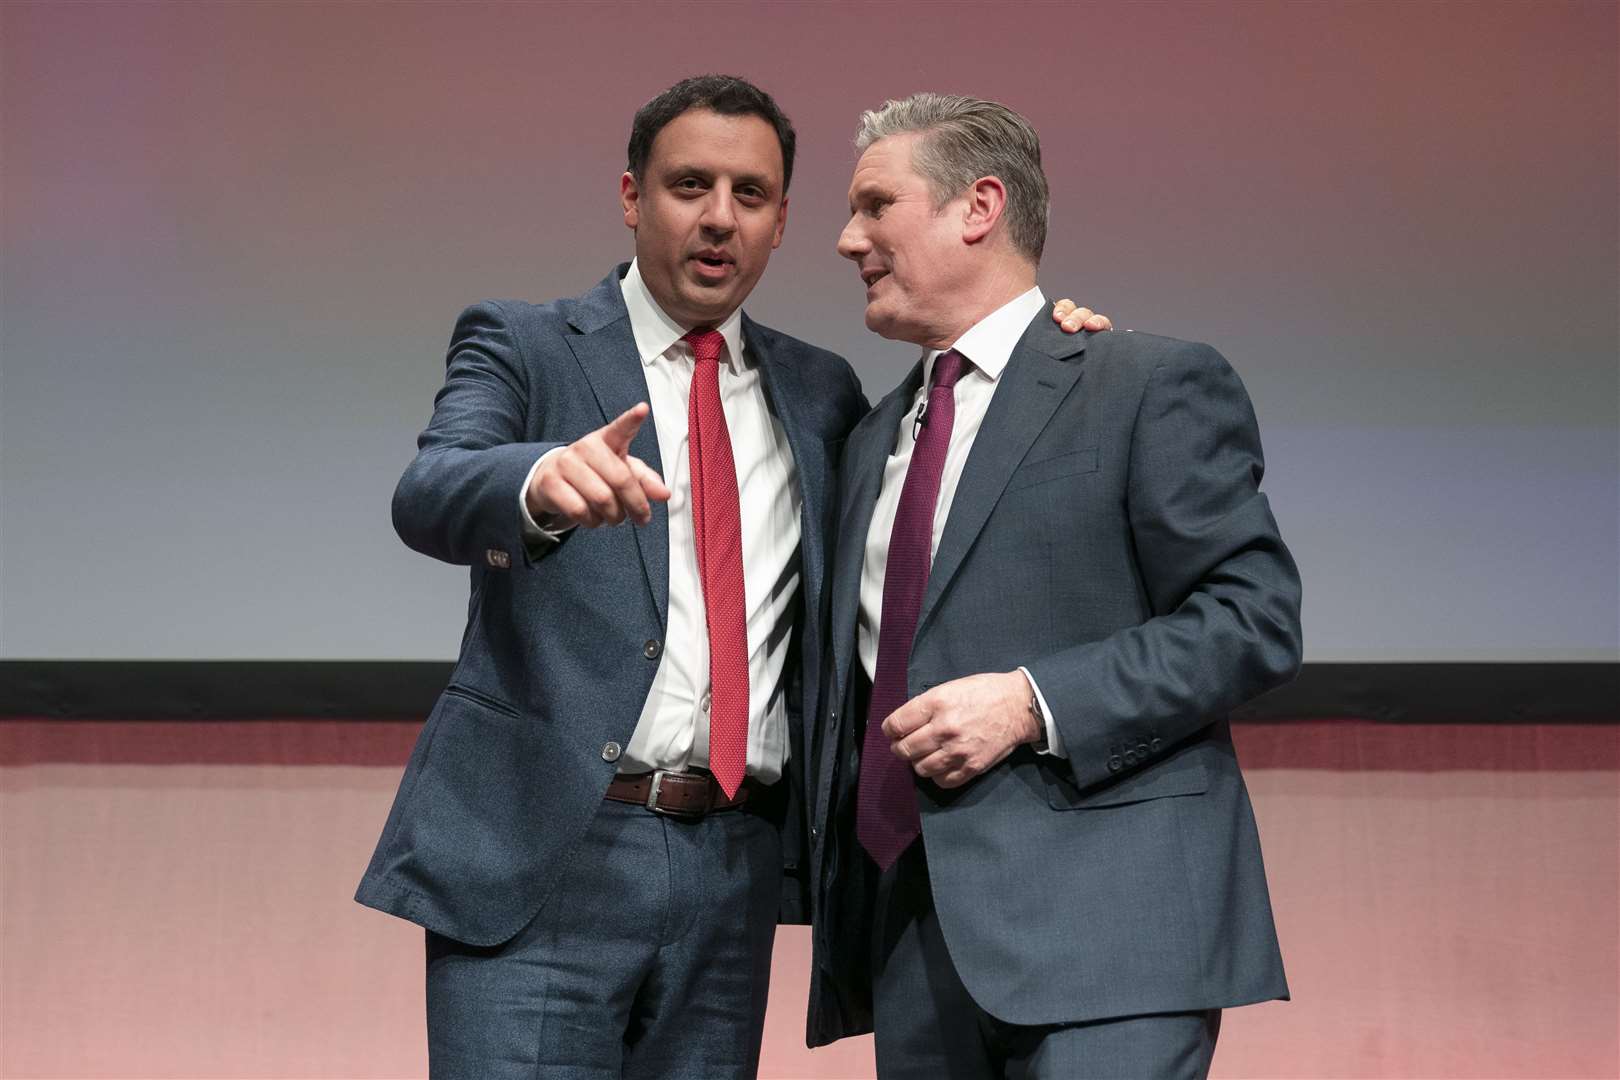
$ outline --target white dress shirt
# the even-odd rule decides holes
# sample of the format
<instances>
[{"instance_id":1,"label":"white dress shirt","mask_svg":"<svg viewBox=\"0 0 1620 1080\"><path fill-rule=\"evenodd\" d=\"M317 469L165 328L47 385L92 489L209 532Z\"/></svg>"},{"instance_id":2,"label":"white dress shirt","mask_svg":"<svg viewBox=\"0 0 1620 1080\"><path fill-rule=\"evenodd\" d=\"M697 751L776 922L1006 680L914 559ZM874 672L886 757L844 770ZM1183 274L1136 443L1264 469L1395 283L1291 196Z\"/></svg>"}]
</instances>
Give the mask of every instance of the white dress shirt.
<instances>
[{"instance_id":1,"label":"white dress shirt","mask_svg":"<svg viewBox=\"0 0 1620 1080\"><path fill-rule=\"evenodd\" d=\"M793 610L800 584L801 495L796 467L781 423L770 413L757 360L743 350L740 312L733 312L717 329L725 343L719 371L719 390L737 471L744 578L746 631L749 666L749 720L746 773L768 784L780 779L788 753L784 673L789 651ZM621 285L639 358L644 367L665 482L668 487L669 601L664 647L648 698L618 765L622 774L709 764L709 643L691 510L687 409L695 361L683 328L659 308L633 261ZM524 500L528 481L518 495L526 531L552 536L531 518Z\"/></svg>"},{"instance_id":2,"label":"white dress shirt","mask_svg":"<svg viewBox=\"0 0 1620 1080\"><path fill-rule=\"evenodd\" d=\"M952 346L969 362L953 389L955 413L933 519L930 559L936 554L967 458L1010 356L1032 319L1047 306L1039 287L1033 287L971 326ZM930 350L924 359L923 379L896 433L895 449L885 464L882 483L867 538L862 574L858 628L858 654L869 679L875 675L888 548L900 497L914 447L913 431L918 411L926 399L933 366L941 350ZM1064 756L1062 740L1043 696L1028 670L1020 668L1033 689L1045 722L1048 753Z\"/></svg>"}]
</instances>

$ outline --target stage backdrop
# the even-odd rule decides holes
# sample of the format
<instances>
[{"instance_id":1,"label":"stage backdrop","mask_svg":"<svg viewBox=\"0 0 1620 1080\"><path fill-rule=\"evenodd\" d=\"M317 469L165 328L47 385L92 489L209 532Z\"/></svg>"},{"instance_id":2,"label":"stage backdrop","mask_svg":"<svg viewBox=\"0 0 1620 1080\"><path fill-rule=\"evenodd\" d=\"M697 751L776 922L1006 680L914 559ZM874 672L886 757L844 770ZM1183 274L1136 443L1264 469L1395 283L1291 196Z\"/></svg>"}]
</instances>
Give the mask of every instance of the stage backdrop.
<instances>
[{"instance_id":1,"label":"stage backdrop","mask_svg":"<svg viewBox=\"0 0 1620 1080\"><path fill-rule=\"evenodd\" d=\"M899 379L914 353L865 332L855 270L835 255L859 110L923 88L991 96L1026 113L1042 133L1054 204L1042 286L1109 312L1119 325L1213 342L1246 378L1268 447L1267 489L1305 576L1308 669L1333 686L1370 705L1238 725L1296 1001L1229 1012L1215 1069L1220 1077L1612 1077L1620 1073L1615 911L1620 903L1620 735L1610 694L1620 621L1616 9L1612 3L799 4L12 3L0 3L0 662L0 827L0 1078L407 1077L425 1073L419 931L349 900L422 717L383 718L316 664L268 688L257 720L246 675L226 716L207 711L221 669L183 670L174 696L144 667L59 668L55 683L24 661L333 661L421 661L401 677L416 688L454 653L465 608L465 572L408 553L389 528L387 501L442 377L443 348L459 308L482 297L552 298L585 290L632 250L615 201L632 111L682 75L731 70L763 83L797 122L801 144L786 241L748 307L755 318L849 355L874 398ZM871 1040L802 1049L807 938L789 927L778 937L764 1077L870 1078ZM360 709L270 710L309 684ZM1422 662L1483 661L1430 686ZM1565 670L1547 661L1610 661L1609 669Z\"/></svg>"},{"instance_id":2,"label":"stage backdrop","mask_svg":"<svg viewBox=\"0 0 1620 1080\"><path fill-rule=\"evenodd\" d=\"M1267 489L1304 573L1308 660L1602 660L1617 653L1616 7L1611 3L1022 5L1016 4L12 4L1 5L0 282L0 658L450 658L464 613L465 573L412 555L391 535L387 499L427 418L456 312L479 297L549 298L582 292L632 251L615 199L633 110L680 76L734 70L769 88L798 125L801 150L785 242L747 308L758 319L848 355L874 398L896 382L915 354L863 330L858 275L837 254L859 110L923 88L987 95L1026 113L1042 134L1053 204L1042 286L1109 312L1121 325L1212 342L1232 360L1253 393L1268 453Z\"/></svg>"}]
</instances>

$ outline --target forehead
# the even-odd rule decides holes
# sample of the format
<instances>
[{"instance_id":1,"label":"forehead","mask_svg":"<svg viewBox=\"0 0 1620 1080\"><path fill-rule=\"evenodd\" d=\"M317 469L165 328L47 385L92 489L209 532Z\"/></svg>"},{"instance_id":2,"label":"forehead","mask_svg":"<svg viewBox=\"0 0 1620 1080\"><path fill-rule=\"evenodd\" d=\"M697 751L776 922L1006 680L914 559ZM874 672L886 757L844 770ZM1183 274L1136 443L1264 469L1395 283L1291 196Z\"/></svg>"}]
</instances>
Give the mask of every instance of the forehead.
<instances>
[{"instance_id":1,"label":"forehead","mask_svg":"<svg viewBox=\"0 0 1620 1080\"><path fill-rule=\"evenodd\" d=\"M699 168L707 172L756 175L773 178L779 187L783 173L783 162L780 142L773 127L761 117L752 114L739 116L723 115L704 109L692 109L678 116L658 132L649 151L649 165L655 168Z\"/></svg>"},{"instance_id":2,"label":"forehead","mask_svg":"<svg viewBox=\"0 0 1620 1080\"><path fill-rule=\"evenodd\" d=\"M924 182L922 177L913 169L913 148L922 133L909 132L878 139L864 151L856 165L850 188L850 199L874 190L890 190Z\"/></svg>"}]
</instances>

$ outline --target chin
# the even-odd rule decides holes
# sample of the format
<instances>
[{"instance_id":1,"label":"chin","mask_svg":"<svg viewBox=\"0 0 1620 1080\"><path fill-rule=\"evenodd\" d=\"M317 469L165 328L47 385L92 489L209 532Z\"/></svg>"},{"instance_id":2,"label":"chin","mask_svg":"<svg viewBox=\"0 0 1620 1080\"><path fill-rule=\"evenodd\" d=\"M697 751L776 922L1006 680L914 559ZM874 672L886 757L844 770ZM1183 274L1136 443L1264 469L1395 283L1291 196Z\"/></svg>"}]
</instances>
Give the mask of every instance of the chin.
<instances>
[{"instance_id":1,"label":"chin","mask_svg":"<svg viewBox=\"0 0 1620 1080\"><path fill-rule=\"evenodd\" d=\"M899 324L892 314L883 312L875 305L869 305L865 314L865 326L871 331L884 338L892 340L908 340L905 335L905 328Z\"/></svg>"}]
</instances>

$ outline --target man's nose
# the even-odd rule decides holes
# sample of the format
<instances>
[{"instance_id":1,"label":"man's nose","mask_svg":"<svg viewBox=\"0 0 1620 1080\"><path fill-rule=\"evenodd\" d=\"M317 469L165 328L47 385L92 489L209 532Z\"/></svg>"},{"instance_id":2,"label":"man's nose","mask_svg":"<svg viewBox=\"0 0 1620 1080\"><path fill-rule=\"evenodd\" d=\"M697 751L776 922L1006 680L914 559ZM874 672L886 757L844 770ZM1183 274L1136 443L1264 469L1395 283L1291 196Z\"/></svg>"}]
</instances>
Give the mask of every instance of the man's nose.
<instances>
[{"instance_id":1,"label":"man's nose","mask_svg":"<svg viewBox=\"0 0 1620 1080\"><path fill-rule=\"evenodd\" d=\"M704 228L717 233L728 234L736 230L736 222L731 193L728 188L721 185L712 189L705 201L700 223Z\"/></svg>"},{"instance_id":2,"label":"man's nose","mask_svg":"<svg viewBox=\"0 0 1620 1080\"><path fill-rule=\"evenodd\" d=\"M839 254L847 259L857 259L871 248L863 232L858 226L856 218L852 217L839 236L836 247Z\"/></svg>"}]
</instances>

